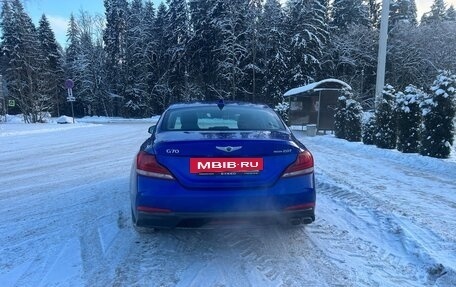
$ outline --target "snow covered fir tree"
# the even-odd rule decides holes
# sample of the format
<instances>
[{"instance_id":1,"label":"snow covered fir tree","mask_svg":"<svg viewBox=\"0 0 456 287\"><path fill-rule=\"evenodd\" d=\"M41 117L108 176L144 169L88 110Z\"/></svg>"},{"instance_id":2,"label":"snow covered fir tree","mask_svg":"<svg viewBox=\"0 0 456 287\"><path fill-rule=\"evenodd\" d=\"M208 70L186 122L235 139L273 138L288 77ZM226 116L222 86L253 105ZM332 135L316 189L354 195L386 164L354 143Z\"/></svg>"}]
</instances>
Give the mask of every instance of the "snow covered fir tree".
<instances>
[{"instance_id":1,"label":"snow covered fir tree","mask_svg":"<svg viewBox=\"0 0 456 287\"><path fill-rule=\"evenodd\" d=\"M40 19L38 30L35 26L19 0L12 1L3 1L0 19L1 37L0 72L7 85L8 95L16 101L24 117L24 122L41 122L44 114L54 109L58 110L59 100L56 96L59 90L56 80L63 84L63 78L58 78L62 75L60 65L62 56L58 48L46 17Z\"/></svg>"},{"instance_id":2,"label":"snow covered fir tree","mask_svg":"<svg viewBox=\"0 0 456 287\"><path fill-rule=\"evenodd\" d=\"M400 92L396 93L396 110L398 127L397 128L397 135L398 139L397 144L397 149L402 152L407 153L415 153L419 152L421 120L421 111L420 104L424 96L424 92L412 85L410 85L405 88L404 92Z\"/></svg>"},{"instance_id":3,"label":"snow covered fir tree","mask_svg":"<svg viewBox=\"0 0 456 287\"><path fill-rule=\"evenodd\" d=\"M68 22L66 42L58 43L45 15L40 19L31 19L19 0L1 1L0 22L0 70L9 98L16 100L17 106L11 109L11 113L22 113L28 122L41 121L40 115L50 112L53 116L70 113L63 85L65 79L72 78L75 84L73 91L76 101L74 105L76 116L95 115L105 116L146 117L161 113L170 104L181 101L225 99L265 103L273 107L282 102L284 91L327 78L341 79L351 86L357 99L363 100L374 95L380 8L378 1L346 0L290 0L286 1L272 0L166 0L157 6L151 0L103 0L105 12L101 15L91 14L92 11L74 11ZM411 84L422 87L430 86L435 77L435 68L451 70L456 66L456 18L454 8L445 4L443 0L436 0L419 24L416 18L416 0L391 0L390 31L386 80L394 86L402 89Z\"/></svg>"},{"instance_id":4,"label":"snow covered fir tree","mask_svg":"<svg viewBox=\"0 0 456 287\"><path fill-rule=\"evenodd\" d=\"M356 142L361 141L362 131L361 121L363 113L362 105L357 101L353 99L348 99L346 109L346 128L345 126L346 139L349 141Z\"/></svg>"},{"instance_id":5,"label":"snow covered fir tree","mask_svg":"<svg viewBox=\"0 0 456 287\"><path fill-rule=\"evenodd\" d=\"M289 103L287 102L280 102L282 103L278 103L274 108L274 109L278 115L279 114L284 122L288 125L289 123Z\"/></svg>"},{"instance_id":6,"label":"snow covered fir tree","mask_svg":"<svg viewBox=\"0 0 456 287\"><path fill-rule=\"evenodd\" d=\"M342 95L338 97L337 104L334 117L335 120L334 125L334 133L337 138L345 139L346 137L346 124L347 102L347 97L344 95Z\"/></svg>"},{"instance_id":7,"label":"snow covered fir tree","mask_svg":"<svg viewBox=\"0 0 456 287\"><path fill-rule=\"evenodd\" d=\"M377 147L382 148L388 149L392 149L396 148L397 134L397 128L395 108L395 89L390 85L385 85L385 86L382 92L382 99L378 106L375 113L376 123L376 128L375 143Z\"/></svg>"},{"instance_id":8,"label":"snow covered fir tree","mask_svg":"<svg viewBox=\"0 0 456 287\"><path fill-rule=\"evenodd\" d=\"M454 138L455 99L456 95L456 75L448 71L442 71L437 77L431 88L431 92L425 96L421 104L423 119L420 154L440 158L447 158L450 154Z\"/></svg>"},{"instance_id":9,"label":"snow covered fir tree","mask_svg":"<svg viewBox=\"0 0 456 287\"><path fill-rule=\"evenodd\" d=\"M361 122L363 111L360 103L353 99L353 94L349 89L344 88L341 92L342 95L338 98L335 116L334 132L336 137L350 141L361 141Z\"/></svg>"},{"instance_id":10,"label":"snow covered fir tree","mask_svg":"<svg viewBox=\"0 0 456 287\"><path fill-rule=\"evenodd\" d=\"M375 143L375 135L376 137L377 129L376 122L374 113L364 113L364 118L362 122L362 142L367 145L374 145Z\"/></svg>"}]
</instances>

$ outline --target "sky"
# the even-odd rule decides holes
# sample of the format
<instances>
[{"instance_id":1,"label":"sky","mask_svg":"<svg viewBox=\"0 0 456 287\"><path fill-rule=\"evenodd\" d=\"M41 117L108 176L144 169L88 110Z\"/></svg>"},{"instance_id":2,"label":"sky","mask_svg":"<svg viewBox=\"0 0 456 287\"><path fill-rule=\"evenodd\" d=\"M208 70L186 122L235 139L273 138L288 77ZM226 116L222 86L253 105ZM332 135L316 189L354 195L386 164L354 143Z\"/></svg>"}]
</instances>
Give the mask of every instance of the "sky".
<instances>
[{"instance_id":1,"label":"sky","mask_svg":"<svg viewBox=\"0 0 456 287\"><path fill-rule=\"evenodd\" d=\"M77 15L80 10L88 11L92 14L98 13L100 14L104 14L103 0L64 0L66 1L58 0L24 0L24 7L33 20L35 24L37 24L42 15L45 14L49 22L58 42L63 46L66 41L66 34L68 26L68 23L71 13Z\"/></svg>"},{"instance_id":2,"label":"sky","mask_svg":"<svg viewBox=\"0 0 456 287\"><path fill-rule=\"evenodd\" d=\"M77 15L80 10L88 11L92 14L104 14L104 9L103 0L28 0L24 0L26 10L32 18L36 25L37 24L43 12L47 17L56 36L57 41L63 46L65 46L66 38L66 33L71 12ZM429 11L434 0L417 0L418 18L420 20L422 14ZM447 6L451 4L456 7L456 0L446 0ZM155 6L156 8L161 1L159 0L154 0ZM285 3L285 0L280 1Z\"/></svg>"},{"instance_id":3,"label":"sky","mask_svg":"<svg viewBox=\"0 0 456 287\"><path fill-rule=\"evenodd\" d=\"M65 48L67 30L69 19L72 12L76 17L81 10L89 12L91 14L99 14L104 15L105 9L104 9L104 0L24 0L24 6L27 12L31 17L36 25L37 25L43 13L45 14L49 22L58 42ZM161 1L162 0L153 0L156 8Z\"/></svg>"}]
</instances>

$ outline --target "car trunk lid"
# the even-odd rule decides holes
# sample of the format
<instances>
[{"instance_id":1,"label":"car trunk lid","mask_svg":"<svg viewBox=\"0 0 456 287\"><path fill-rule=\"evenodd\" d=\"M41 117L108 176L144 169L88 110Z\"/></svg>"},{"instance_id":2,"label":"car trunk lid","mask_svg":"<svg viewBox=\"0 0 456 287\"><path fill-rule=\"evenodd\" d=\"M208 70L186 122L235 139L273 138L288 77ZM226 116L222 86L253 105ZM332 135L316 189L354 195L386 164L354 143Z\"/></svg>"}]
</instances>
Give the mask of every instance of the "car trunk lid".
<instances>
[{"instance_id":1,"label":"car trunk lid","mask_svg":"<svg viewBox=\"0 0 456 287\"><path fill-rule=\"evenodd\" d=\"M245 132L165 132L157 135L153 147L158 162L167 168L180 183L188 188L246 188L270 186L280 177L285 169L295 161L300 148L291 139L291 135L287 132L247 131Z\"/></svg>"}]
</instances>

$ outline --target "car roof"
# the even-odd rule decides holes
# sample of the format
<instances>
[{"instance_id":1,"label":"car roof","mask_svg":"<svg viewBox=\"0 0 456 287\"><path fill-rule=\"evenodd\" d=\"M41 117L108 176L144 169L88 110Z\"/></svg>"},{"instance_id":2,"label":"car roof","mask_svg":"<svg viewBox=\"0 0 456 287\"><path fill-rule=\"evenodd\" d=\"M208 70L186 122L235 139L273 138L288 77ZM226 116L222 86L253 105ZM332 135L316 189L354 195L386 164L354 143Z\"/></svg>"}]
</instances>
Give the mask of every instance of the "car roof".
<instances>
[{"instance_id":1,"label":"car roof","mask_svg":"<svg viewBox=\"0 0 456 287\"><path fill-rule=\"evenodd\" d=\"M175 109L193 107L208 107L220 104L222 104L226 106L239 106L257 108L269 109L271 108L267 105L263 104L256 104L247 102L225 101L213 102L207 101L209 102L203 102L200 101L196 102L191 102L179 103L173 104L168 107L168 109Z\"/></svg>"}]
</instances>

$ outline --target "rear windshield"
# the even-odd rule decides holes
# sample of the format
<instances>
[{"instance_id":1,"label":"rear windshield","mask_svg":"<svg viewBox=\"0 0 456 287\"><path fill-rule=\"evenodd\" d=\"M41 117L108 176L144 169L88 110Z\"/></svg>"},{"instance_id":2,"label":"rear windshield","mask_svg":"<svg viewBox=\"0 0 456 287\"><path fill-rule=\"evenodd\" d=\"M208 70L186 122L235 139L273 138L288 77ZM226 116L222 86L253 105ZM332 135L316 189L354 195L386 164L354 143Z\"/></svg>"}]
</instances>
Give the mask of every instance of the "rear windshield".
<instances>
[{"instance_id":1,"label":"rear windshield","mask_svg":"<svg viewBox=\"0 0 456 287\"><path fill-rule=\"evenodd\" d=\"M221 131L228 130L281 130L285 129L284 125L275 112L269 109L237 106L225 106L221 111L215 104L214 107L196 107L180 108L169 110L164 116L160 128L163 131L168 131L179 130L186 131L209 130Z\"/></svg>"}]
</instances>

